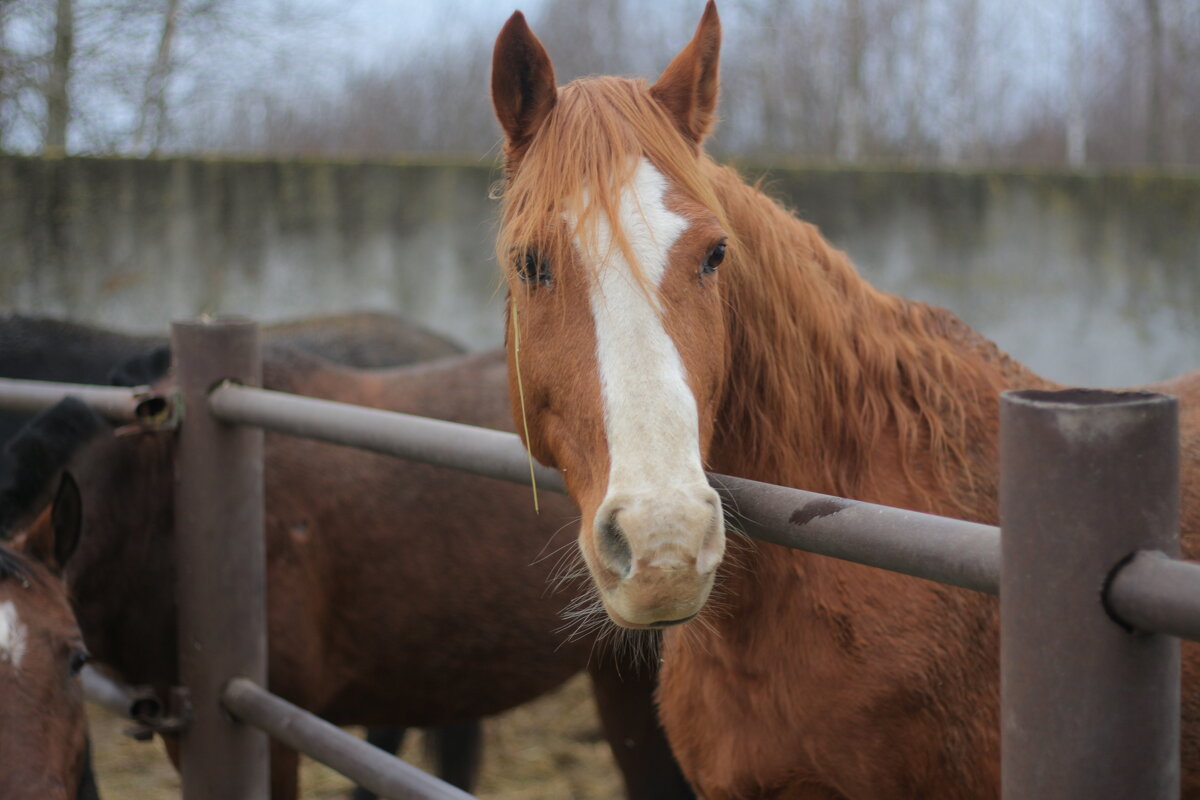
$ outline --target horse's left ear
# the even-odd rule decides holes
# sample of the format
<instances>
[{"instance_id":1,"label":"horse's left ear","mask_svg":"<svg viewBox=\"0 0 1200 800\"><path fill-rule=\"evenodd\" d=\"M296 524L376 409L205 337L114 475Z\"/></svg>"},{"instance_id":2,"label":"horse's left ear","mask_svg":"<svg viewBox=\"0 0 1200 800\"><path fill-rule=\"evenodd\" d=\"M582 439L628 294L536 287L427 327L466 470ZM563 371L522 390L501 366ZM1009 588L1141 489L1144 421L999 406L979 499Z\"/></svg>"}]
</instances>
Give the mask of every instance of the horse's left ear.
<instances>
[{"instance_id":1,"label":"horse's left ear","mask_svg":"<svg viewBox=\"0 0 1200 800\"><path fill-rule=\"evenodd\" d=\"M506 136L506 153L511 163L519 158L556 103L557 91L553 67L546 49L532 32L521 12L517 10L506 23L497 38L494 49L491 82L492 100L496 116Z\"/></svg>"},{"instance_id":2,"label":"horse's left ear","mask_svg":"<svg viewBox=\"0 0 1200 800\"><path fill-rule=\"evenodd\" d=\"M59 570L63 569L76 548L79 541L82 527L82 502L79 488L74 478L68 473L64 473L52 505L51 518L54 542L53 549L55 564Z\"/></svg>"},{"instance_id":3,"label":"horse's left ear","mask_svg":"<svg viewBox=\"0 0 1200 800\"><path fill-rule=\"evenodd\" d=\"M711 129L714 119L719 87L718 70L721 35L721 27L714 0L709 0L692 41L674 58L652 88L651 93L670 113L683 136L698 148Z\"/></svg>"}]
</instances>

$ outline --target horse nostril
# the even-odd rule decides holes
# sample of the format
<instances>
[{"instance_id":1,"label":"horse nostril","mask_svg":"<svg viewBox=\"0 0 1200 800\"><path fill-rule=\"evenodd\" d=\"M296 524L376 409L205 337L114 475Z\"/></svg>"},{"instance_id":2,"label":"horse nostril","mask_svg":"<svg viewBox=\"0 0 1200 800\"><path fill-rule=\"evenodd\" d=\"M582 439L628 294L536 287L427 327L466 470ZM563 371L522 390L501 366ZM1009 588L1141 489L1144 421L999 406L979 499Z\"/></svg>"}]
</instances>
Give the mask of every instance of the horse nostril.
<instances>
[{"instance_id":1,"label":"horse nostril","mask_svg":"<svg viewBox=\"0 0 1200 800\"><path fill-rule=\"evenodd\" d=\"M618 510L609 515L608 520L598 527L598 535L597 550L600 556L609 568L618 573L621 578L628 577L631 571L632 563L632 552L627 540L617 520Z\"/></svg>"}]
</instances>

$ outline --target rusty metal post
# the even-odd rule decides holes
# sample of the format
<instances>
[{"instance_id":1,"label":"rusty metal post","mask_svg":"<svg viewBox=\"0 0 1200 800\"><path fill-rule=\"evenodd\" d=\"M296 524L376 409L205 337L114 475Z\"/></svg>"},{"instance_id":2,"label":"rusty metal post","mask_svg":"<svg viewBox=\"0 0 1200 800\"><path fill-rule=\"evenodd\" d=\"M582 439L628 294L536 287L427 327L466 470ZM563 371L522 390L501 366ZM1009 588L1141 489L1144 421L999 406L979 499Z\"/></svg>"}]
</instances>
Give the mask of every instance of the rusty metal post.
<instances>
[{"instance_id":1,"label":"rusty metal post","mask_svg":"<svg viewBox=\"0 0 1200 800\"><path fill-rule=\"evenodd\" d=\"M1178 798L1180 787L1180 645L1174 636L1130 632L1111 617L1101 601L1107 582L1126 558L1138 550L1157 550L1173 556L1178 553L1179 505L1177 400L1163 395L1073 390L1058 392L1009 392L1001 404L1001 629L1002 797L1006 800L1105 800Z\"/></svg>"},{"instance_id":2,"label":"rusty metal post","mask_svg":"<svg viewBox=\"0 0 1200 800\"><path fill-rule=\"evenodd\" d=\"M180 677L192 697L193 720L180 741L183 800L263 800L269 792L268 739L263 732L234 721L220 706L224 685L235 675L266 683L265 566L263 527L263 433L259 429L222 423L210 414L207 400L210 390L225 378L254 386L262 383L257 325L247 320L200 320L172 324L172 355L184 409L175 466L175 527Z\"/></svg>"}]
</instances>

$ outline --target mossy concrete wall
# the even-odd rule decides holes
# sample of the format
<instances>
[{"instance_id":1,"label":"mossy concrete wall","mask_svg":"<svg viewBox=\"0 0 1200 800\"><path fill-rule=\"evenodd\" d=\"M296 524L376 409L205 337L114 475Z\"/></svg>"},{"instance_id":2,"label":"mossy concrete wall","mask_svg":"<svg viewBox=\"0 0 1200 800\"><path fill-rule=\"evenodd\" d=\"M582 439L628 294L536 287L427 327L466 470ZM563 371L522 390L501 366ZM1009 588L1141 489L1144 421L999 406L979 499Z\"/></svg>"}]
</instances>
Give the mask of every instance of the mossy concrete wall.
<instances>
[{"instance_id":1,"label":"mossy concrete wall","mask_svg":"<svg viewBox=\"0 0 1200 800\"><path fill-rule=\"evenodd\" d=\"M496 339L499 312L486 307L498 284L491 255L493 204L487 197L493 171L481 166L374 165L350 163L205 160L33 159L0 157L0 297L6 307L140 330L163 330L172 319L206 312L249 314L264 320L337 310L364 308L396 310L425 321L478 347Z\"/></svg>"},{"instance_id":2,"label":"mossy concrete wall","mask_svg":"<svg viewBox=\"0 0 1200 800\"><path fill-rule=\"evenodd\" d=\"M492 247L496 206L487 195L500 173L487 164L371 164L292 161L61 159L0 158L0 307L140 330L163 330L171 319L204 312L249 314L264 320L356 308L397 310L478 349L499 343L501 306ZM764 177L764 187L846 249L869 280L892 291L947 306L1035 369L1066 382L1112 385L1152 380L1200 363L1200 179L1134 174L955 172L774 168ZM750 178L765 170L744 166Z\"/></svg>"}]
</instances>

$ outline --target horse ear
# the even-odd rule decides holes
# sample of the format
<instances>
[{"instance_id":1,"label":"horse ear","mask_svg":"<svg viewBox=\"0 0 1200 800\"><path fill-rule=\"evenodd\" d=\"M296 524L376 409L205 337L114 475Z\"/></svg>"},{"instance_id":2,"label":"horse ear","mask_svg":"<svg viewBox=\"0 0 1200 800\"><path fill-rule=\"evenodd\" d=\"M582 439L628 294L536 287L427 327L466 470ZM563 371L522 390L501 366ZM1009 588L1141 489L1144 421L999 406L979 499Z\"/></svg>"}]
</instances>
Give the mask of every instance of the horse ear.
<instances>
[{"instance_id":1,"label":"horse ear","mask_svg":"<svg viewBox=\"0 0 1200 800\"><path fill-rule=\"evenodd\" d=\"M530 29L522 13L518 10L509 19L498 36L494 47L491 84L492 98L495 113L506 137L506 154L510 162L517 160L551 111L556 101L556 83L552 64L544 47Z\"/></svg>"},{"instance_id":2,"label":"horse ear","mask_svg":"<svg viewBox=\"0 0 1200 800\"><path fill-rule=\"evenodd\" d=\"M671 114L678 128L687 140L698 147L709 132L714 121L719 87L718 70L721 35L721 27L714 0L709 0L693 39L672 61L651 89L651 93Z\"/></svg>"},{"instance_id":3,"label":"horse ear","mask_svg":"<svg viewBox=\"0 0 1200 800\"><path fill-rule=\"evenodd\" d=\"M58 570L64 568L79 542L82 525L82 503L80 490L72 474L64 472L59 487L52 505L51 520L54 539L54 557Z\"/></svg>"}]
</instances>

